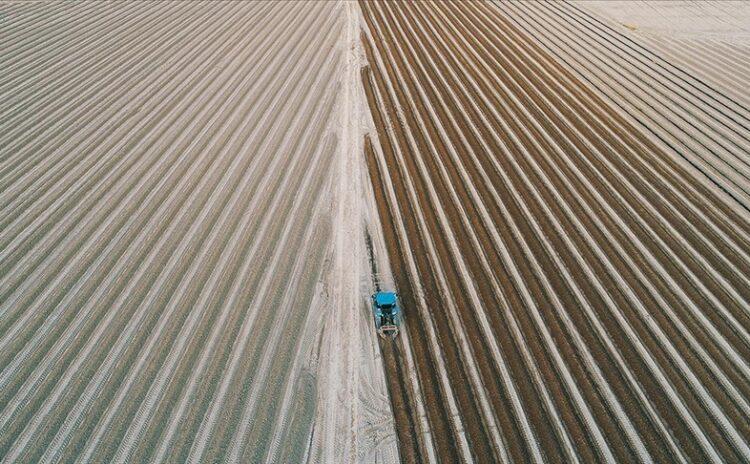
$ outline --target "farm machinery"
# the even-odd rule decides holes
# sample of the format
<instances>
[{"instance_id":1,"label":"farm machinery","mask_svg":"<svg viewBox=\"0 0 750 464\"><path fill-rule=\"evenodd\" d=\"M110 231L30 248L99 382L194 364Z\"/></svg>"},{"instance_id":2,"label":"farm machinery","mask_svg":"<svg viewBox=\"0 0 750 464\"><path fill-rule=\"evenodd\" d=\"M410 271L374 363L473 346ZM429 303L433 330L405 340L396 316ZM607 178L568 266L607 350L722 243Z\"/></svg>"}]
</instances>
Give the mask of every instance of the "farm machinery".
<instances>
[{"instance_id":1,"label":"farm machinery","mask_svg":"<svg viewBox=\"0 0 750 464\"><path fill-rule=\"evenodd\" d=\"M378 292L372 295L372 300L375 323L379 335L384 338L395 338L399 331L399 327L401 316L401 312L398 303L398 297L396 293L392 292Z\"/></svg>"}]
</instances>

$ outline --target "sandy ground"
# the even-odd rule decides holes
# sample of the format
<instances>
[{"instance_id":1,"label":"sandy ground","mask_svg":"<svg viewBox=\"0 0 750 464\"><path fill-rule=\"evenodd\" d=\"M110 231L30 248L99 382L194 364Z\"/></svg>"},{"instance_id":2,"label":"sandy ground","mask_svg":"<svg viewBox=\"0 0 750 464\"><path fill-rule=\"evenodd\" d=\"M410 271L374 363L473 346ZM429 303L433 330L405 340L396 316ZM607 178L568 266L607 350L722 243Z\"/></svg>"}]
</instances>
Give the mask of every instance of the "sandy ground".
<instances>
[{"instance_id":1,"label":"sandy ground","mask_svg":"<svg viewBox=\"0 0 750 464\"><path fill-rule=\"evenodd\" d=\"M739 0L726 0L697 2L678 0L653 1L641 0L583 0L575 3L612 20L631 30L654 36L663 36L678 39L718 40L740 44L750 45L750 6L747 2Z\"/></svg>"},{"instance_id":2,"label":"sandy ground","mask_svg":"<svg viewBox=\"0 0 750 464\"><path fill-rule=\"evenodd\" d=\"M378 221L370 215L362 141L367 116L361 94L358 7L345 2L199 2L119 4L2 2L0 6L0 228L0 455L2 462L359 462L396 462L398 453L383 368L367 304L372 287L364 231Z\"/></svg>"},{"instance_id":3,"label":"sandy ground","mask_svg":"<svg viewBox=\"0 0 750 464\"><path fill-rule=\"evenodd\" d=\"M397 444L379 349L374 335L369 297L375 290L365 238L368 234L379 243L380 227L372 203L368 175L364 161L363 136L372 125L359 77L364 58L359 38L361 14L356 2L346 2L345 19L342 80L338 114L341 134L341 150L335 166L334 183L334 251L332 267L325 282L332 312L324 323L318 362L324 398L320 402L313 443L312 457L315 462L398 462ZM379 259L380 274L375 278L388 288L391 281L388 264Z\"/></svg>"},{"instance_id":4,"label":"sandy ground","mask_svg":"<svg viewBox=\"0 0 750 464\"><path fill-rule=\"evenodd\" d=\"M740 2L226 2L61 3L0 2L0 393L0 460L4 462L737 462L750 460L750 191L750 77L747 4ZM406 320L396 341L379 340L373 330L368 297L377 287L399 290Z\"/></svg>"},{"instance_id":5,"label":"sandy ground","mask_svg":"<svg viewBox=\"0 0 750 464\"><path fill-rule=\"evenodd\" d=\"M691 76L724 93L732 99L746 107L750 106L750 69L747 62L747 56L750 51L750 5L743 1L724 1L702 2L672 1L646 2L642 1L577 1L574 5L588 12L599 20L607 24L618 34L646 47L651 53L658 56L657 63L680 68Z\"/></svg>"}]
</instances>

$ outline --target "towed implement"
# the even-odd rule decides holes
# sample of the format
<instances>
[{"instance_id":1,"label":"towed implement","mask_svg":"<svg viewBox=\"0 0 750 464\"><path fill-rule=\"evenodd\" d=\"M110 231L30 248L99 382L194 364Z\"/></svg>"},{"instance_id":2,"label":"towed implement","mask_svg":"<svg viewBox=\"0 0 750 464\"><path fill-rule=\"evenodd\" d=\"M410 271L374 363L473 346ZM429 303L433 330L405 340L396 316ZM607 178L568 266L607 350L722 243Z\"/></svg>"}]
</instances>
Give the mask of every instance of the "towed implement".
<instances>
[{"instance_id":1,"label":"towed implement","mask_svg":"<svg viewBox=\"0 0 750 464\"><path fill-rule=\"evenodd\" d=\"M396 293L392 292L378 292L372 295L374 317L377 330L379 335L384 338L388 337L395 338L399 331L401 312L398 303L398 297Z\"/></svg>"}]
</instances>

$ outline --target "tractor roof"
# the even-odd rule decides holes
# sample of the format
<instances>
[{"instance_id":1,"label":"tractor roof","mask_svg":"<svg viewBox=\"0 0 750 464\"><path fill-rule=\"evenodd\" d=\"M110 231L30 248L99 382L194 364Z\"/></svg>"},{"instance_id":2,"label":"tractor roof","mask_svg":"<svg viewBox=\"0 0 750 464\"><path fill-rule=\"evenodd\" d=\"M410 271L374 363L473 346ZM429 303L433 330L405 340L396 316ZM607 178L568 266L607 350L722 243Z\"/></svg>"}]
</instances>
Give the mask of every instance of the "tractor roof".
<instances>
[{"instance_id":1,"label":"tractor roof","mask_svg":"<svg viewBox=\"0 0 750 464\"><path fill-rule=\"evenodd\" d=\"M377 292L374 297L376 306L384 306L395 305L397 300L396 293L390 292Z\"/></svg>"}]
</instances>

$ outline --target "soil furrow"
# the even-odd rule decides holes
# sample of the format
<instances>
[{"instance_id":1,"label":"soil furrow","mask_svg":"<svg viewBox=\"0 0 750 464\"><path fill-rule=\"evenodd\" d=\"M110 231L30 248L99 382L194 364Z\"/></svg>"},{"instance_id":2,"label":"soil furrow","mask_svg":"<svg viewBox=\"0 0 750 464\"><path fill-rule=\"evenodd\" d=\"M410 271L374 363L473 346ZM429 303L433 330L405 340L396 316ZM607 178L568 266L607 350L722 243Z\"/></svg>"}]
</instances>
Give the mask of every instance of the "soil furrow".
<instances>
[{"instance_id":1,"label":"soil furrow","mask_svg":"<svg viewBox=\"0 0 750 464\"><path fill-rule=\"evenodd\" d=\"M417 262L417 278L396 279L400 293L410 294L416 281L427 299L440 288L435 279L446 277L449 295L438 295L455 302L460 324L437 324L439 338L451 340L467 333L471 350L446 349L448 376L456 394L473 459L480 460L505 454L516 460L527 460L538 446L546 459L646 461L741 459L748 448L747 372L750 286L743 271L747 266L748 222L675 162L583 82L577 79L493 5L482 3L362 3L369 34L363 37L377 90L370 89L368 99L382 149L368 151L368 164L381 219L391 238L389 254L395 270L408 254ZM396 417L402 447L414 450L414 413ZM425 337L422 312L406 306L410 341ZM408 382L391 378L393 408L410 405ZM483 427L496 420L502 436L502 450L485 434L467 427L479 417ZM423 379L435 355L428 344L415 351L418 375ZM521 406L515 407L497 363L507 363ZM417 198L397 192L405 177L415 181ZM456 366L455 357L478 366L479 380ZM425 217L425 228L393 221L418 215ZM446 412L427 407L431 426L439 425ZM383 192L387 175L397 190L394 204ZM425 260L424 242L435 246L437 261ZM491 398L491 412L477 404L483 391ZM478 319L484 313L493 329L483 332ZM498 359L489 348L493 341L499 344L502 355ZM447 318L429 304L424 313ZM573 456L567 454L566 439L571 438ZM438 446L439 459L451 458ZM554 418L562 422L561 428L551 427ZM366 89L370 84L368 72L363 73Z\"/></svg>"}]
</instances>

